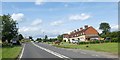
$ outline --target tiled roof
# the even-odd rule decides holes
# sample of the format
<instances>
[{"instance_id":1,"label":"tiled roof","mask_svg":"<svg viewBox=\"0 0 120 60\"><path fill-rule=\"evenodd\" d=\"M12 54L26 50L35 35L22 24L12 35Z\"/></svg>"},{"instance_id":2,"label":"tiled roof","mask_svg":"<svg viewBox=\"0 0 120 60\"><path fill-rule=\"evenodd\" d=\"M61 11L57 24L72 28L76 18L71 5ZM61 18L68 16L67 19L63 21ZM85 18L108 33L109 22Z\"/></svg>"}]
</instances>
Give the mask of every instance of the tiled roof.
<instances>
[{"instance_id":1,"label":"tiled roof","mask_svg":"<svg viewBox=\"0 0 120 60\"><path fill-rule=\"evenodd\" d=\"M76 35L78 36L82 33L85 33L87 29L88 30L90 28L94 29L95 30L91 25L90 27L88 27L84 29L74 32L73 32L69 34L64 34L64 36L67 36L72 37ZM96 29L96 31L97 31L97 30Z\"/></svg>"}]
</instances>

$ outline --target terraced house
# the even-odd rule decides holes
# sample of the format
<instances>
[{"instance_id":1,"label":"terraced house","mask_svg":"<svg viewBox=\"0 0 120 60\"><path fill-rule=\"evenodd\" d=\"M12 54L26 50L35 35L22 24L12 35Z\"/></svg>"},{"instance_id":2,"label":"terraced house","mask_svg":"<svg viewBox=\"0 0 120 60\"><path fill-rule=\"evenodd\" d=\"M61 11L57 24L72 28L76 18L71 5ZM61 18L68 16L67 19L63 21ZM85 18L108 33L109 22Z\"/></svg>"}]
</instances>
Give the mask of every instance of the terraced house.
<instances>
[{"instance_id":1,"label":"terraced house","mask_svg":"<svg viewBox=\"0 0 120 60\"><path fill-rule=\"evenodd\" d=\"M79 29L73 31L68 34L63 34L63 40L67 42L69 41L72 42L74 40L85 41L94 40L98 39L97 40L99 39L98 31L94 28L91 26L85 25L83 30L83 27L82 27Z\"/></svg>"}]
</instances>

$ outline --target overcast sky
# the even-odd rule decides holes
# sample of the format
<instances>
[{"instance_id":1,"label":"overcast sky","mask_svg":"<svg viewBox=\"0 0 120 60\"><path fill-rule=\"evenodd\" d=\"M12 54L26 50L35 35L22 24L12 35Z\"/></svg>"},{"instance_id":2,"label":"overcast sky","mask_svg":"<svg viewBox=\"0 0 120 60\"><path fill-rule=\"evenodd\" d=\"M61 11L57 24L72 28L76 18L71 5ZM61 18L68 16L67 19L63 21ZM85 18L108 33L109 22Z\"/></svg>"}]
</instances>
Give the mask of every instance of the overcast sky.
<instances>
[{"instance_id":1,"label":"overcast sky","mask_svg":"<svg viewBox=\"0 0 120 60\"><path fill-rule=\"evenodd\" d=\"M7 14L9 13L15 21L16 20L19 24L19 33L20 33L27 37L29 36L33 36L34 38L39 37L43 37L43 35L48 35L50 37L55 37L60 34L67 33L74 30L84 26L85 25L93 26L96 29L100 32L102 31L98 29L101 22L105 22L109 23L111 27L111 31L114 31L118 29L118 15L117 17L118 11L118 3L116 2L83 2L5 2L3 3L2 4L2 14Z\"/></svg>"}]
</instances>

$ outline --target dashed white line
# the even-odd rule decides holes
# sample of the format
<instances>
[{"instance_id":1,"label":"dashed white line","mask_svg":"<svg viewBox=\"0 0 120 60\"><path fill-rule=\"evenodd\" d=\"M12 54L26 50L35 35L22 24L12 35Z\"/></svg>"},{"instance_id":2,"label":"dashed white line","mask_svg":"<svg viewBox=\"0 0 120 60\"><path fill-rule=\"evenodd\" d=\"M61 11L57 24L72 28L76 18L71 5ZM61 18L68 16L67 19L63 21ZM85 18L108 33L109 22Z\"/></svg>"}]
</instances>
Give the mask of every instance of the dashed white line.
<instances>
[{"instance_id":1,"label":"dashed white line","mask_svg":"<svg viewBox=\"0 0 120 60\"><path fill-rule=\"evenodd\" d=\"M24 50L26 44L24 44L23 47L22 51L19 57L19 60L22 58Z\"/></svg>"},{"instance_id":2,"label":"dashed white line","mask_svg":"<svg viewBox=\"0 0 120 60\"><path fill-rule=\"evenodd\" d=\"M98 57L98 55L91 55L94 56Z\"/></svg>"},{"instance_id":3,"label":"dashed white line","mask_svg":"<svg viewBox=\"0 0 120 60\"><path fill-rule=\"evenodd\" d=\"M38 44L36 44L32 42L35 46L39 48L52 54L60 58L66 58L70 60L73 60L68 57L58 53L50 50L37 45Z\"/></svg>"},{"instance_id":4,"label":"dashed white line","mask_svg":"<svg viewBox=\"0 0 120 60\"><path fill-rule=\"evenodd\" d=\"M83 54L87 54L85 52L81 52Z\"/></svg>"}]
</instances>

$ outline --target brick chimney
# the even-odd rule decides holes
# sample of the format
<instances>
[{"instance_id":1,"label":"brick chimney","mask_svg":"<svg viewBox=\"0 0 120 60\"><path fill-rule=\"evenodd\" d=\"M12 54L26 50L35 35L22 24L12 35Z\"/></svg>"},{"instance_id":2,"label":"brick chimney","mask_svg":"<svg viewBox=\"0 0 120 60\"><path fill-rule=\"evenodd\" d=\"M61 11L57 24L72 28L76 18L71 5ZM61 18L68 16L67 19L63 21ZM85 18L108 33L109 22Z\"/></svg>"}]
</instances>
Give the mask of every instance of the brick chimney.
<instances>
[{"instance_id":1,"label":"brick chimney","mask_svg":"<svg viewBox=\"0 0 120 60\"><path fill-rule=\"evenodd\" d=\"M80 30L81 31L84 29L81 27Z\"/></svg>"},{"instance_id":2,"label":"brick chimney","mask_svg":"<svg viewBox=\"0 0 120 60\"><path fill-rule=\"evenodd\" d=\"M85 29L88 28L88 25L85 25L84 27Z\"/></svg>"},{"instance_id":3,"label":"brick chimney","mask_svg":"<svg viewBox=\"0 0 120 60\"><path fill-rule=\"evenodd\" d=\"M75 34L76 30L74 30L74 32Z\"/></svg>"},{"instance_id":4,"label":"brick chimney","mask_svg":"<svg viewBox=\"0 0 120 60\"><path fill-rule=\"evenodd\" d=\"M79 29L76 30L79 31Z\"/></svg>"}]
</instances>

